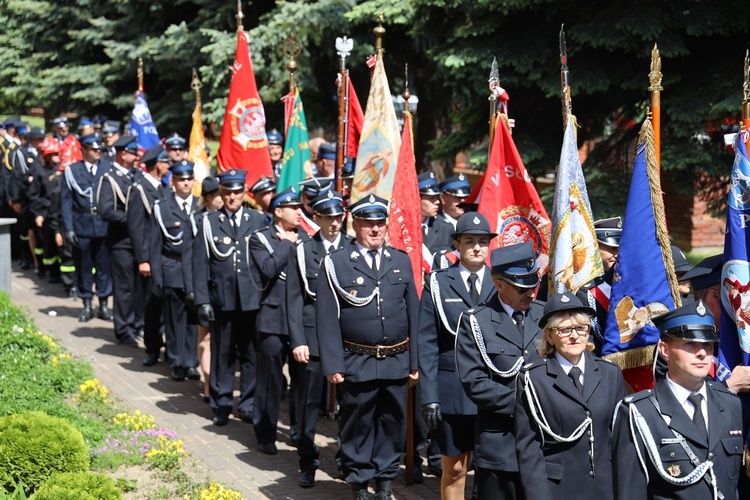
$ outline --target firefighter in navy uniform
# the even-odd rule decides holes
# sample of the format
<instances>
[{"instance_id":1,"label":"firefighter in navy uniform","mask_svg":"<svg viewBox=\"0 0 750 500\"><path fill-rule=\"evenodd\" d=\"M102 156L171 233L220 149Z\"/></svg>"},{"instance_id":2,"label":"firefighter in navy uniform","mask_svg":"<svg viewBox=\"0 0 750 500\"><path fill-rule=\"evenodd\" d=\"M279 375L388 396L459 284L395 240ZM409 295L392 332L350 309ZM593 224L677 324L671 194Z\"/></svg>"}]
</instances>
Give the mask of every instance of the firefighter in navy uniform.
<instances>
[{"instance_id":1,"label":"firefighter in navy uniform","mask_svg":"<svg viewBox=\"0 0 750 500\"><path fill-rule=\"evenodd\" d=\"M165 188L162 181L170 166L167 153L160 144L147 149L140 161L145 171L137 175L127 194L126 222L139 272L144 295L143 328L146 357L143 361L143 366L153 366L158 362L161 348L165 345L161 331L163 323L162 314L162 298L159 290L155 288L151 277L150 254L153 206L156 200L165 197ZM164 356L169 358L169 351Z\"/></svg>"},{"instance_id":2,"label":"firefighter in navy uniform","mask_svg":"<svg viewBox=\"0 0 750 500\"><path fill-rule=\"evenodd\" d=\"M319 450L314 442L316 425L324 383L320 362L320 356L316 331L316 289L322 261L326 254L350 245L351 237L341 232L344 218L343 196L339 193L330 190L311 201L315 222L322 228L311 239L298 244L291 253L287 267L286 298L290 344L294 361L289 368L297 371L298 393L298 442L297 449L301 474L297 484L302 487L310 487L315 485L315 472L319 465Z\"/></svg>"},{"instance_id":3,"label":"firefighter in navy uniform","mask_svg":"<svg viewBox=\"0 0 750 500\"><path fill-rule=\"evenodd\" d=\"M138 268L126 222L126 210L127 194L137 172L134 167L139 154L139 144L134 136L125 136L113 143L115 154L111 166L102 177L99 184L97 197L99 209L102 219L108 222L107 243L111 267L113 287L113 311L115 335L118 343L137 346L136 340L142 321L142 295L139 290Z\"/></svg>"},{"instance_id":4,"label":"firefighter in navy uniform","mask_svg":"<svg viewBox=\"0 0 750 500\"><path fill-rule=\"evenodd\" d=\"M387 216L387 201L371 194L349 206L356 240L343 249L332 253L324 258L325 279L319 279L317 285L316 322L322 369L330 383L339 384L342 395L339 432L342 468L346 481L351 485L355 499L366 499L368 482L375 479L377 499L392 499L392 483L399 471L399 462L404 443L408 378L418 379L417 343L418 301L410 260L404 253L384 244Z\"/></svg>"},{"instance_id":5,"label":"firefighter in navy uniform","mask_svg":"<svg viewBox=\"0 0 750 500\"><path fill-rule=\"evenodd\" d=\"M233 395L236 364L239 356L240 374L240 396L236 407L243 421L252 423L256 382L255 326L262 288L261 280L249 251L250 239L254 232L265 227L265 220L261 212L244 205L246 171L233 169L218 174L224 207L220 210L206 212L200 220L192 247L192 264L194 299L200 319L211 324L210 402L214 415L213 424L220 426L227 425L233 406Z\"/></svg>"},{"instance_id":6,"label":"firefighter in navy uniform","mask_svg":"<svg viewBox=\"0 0 750 500\"><path fill-rule=\"evenodd\" d=\"M94 293L99 297L99 309L97 314L99 318L112 321L112 314L107 305L107 300L112 292L109 258L106 247L106 240L108 225L99 213L96 197L99 181L107 169L100 161L102 143L96 136L89 136L82 140L84 160L73 164L65 169L65 182L61 189L62 221L64 238L74 244L74 256L78 279L77 290L83 301L84 307L78 321L86 322L93 318L92 299ZM96 275L92 274L95 267ZM93 287L96 282L95 292Z\"/></svg>"},{"instance_id":7,"label":"firefighter in navy uniform","mask_svg":"<svg viewBox=\"0 0 750 500\"><path fill-rule=\"evenodd\" d=\"M195 312L188 307L184 280L183 265L190 265L183 261L185 241L193 241L189 236L192 230L191 216L198 207L197 200L192 195L194 180L194 163L184 160L173 165L171 169L171 181L173 192L160 199L155 201L153 209L153 224L151 235L150 264L154 286L162 290L166 348L168 353L172 380L183 381L187 378L199 379L200 375L195 368L198 364L197 351L198 340L197 323Z\"/></svg>"},{"instance_id":8,"label":"firefighter in navy uniform","mask_svg":"<svg viewBox=\"0 0 750 500\"><path fill-rule=\"evenodd\" d=\"M250 192L262 211L266 221L266 226L270 226L273 220L273 215L269 208L271 199L275 196L277 186L271 177L261 176L259 180L251 187Z\"/></svg>"},{"instance_id":9,"label":"firefighter in navy uniform","mask_svg":"<svg viewBox=\"0 0 750 500\"><path fill-rule=\"evenodd\" d=\"M456 229L443 218L437 218L440 207L440 195L441 193L433 172L429 171L419 175L418 180L421 208L423 240L423 244L429 251L433 255L441 249L449 248L453 242L451 235Z\"/></svg>"},{"instance_id":10,"label":"firefighter in navy uniform","mask_svg":"<svg viewBox=\"0 0 750 500\"><path fill-rule=\"evenodd\" d=\"M310 238L300 226L302 202L294 189L291 187L274 196L269 207L274 215L274 220L271 226L255 233L250 240L250 252L262 279L263 289L256 325L257 339L257 380L253 424L260 451L267 454L276 454L277 423L283 387L283 376L282 369L289 352L286 306L286 270L289 257L296 244ZM296 441L296 373L292 371L292 380L289 400L290 404L290 432L292 441Z\"/></svg>"},{"instance_id":11,"label":"firefighter in navy uniform","mask_svg":"<svg viewBox=\"0 0 750 500\"><path fill-rule=\"evenodd\" d=\"M460 261L448 268L431 273L427 278L420 305L419 330L420 399L423 418L438 446L442 459L443 478L441 484L442 498L463 498L465 480L474 443L474 430L477 410L475 404L466 396L456 373L455 358L455 341L461 315L471 308L488 301L495 292L489 266L485 264L490 242L497 235L491 231L487 218L476 212L467 212L458 219L456 231L451 236L460 254Z\"/></svg>"},{"instance_id":12,"label":"firefighter in navy uniform","mask_svg":"<svg viewBox=\"0 0 750 500\"><path fill-rule=\"evenodd\" d=\"M619 499L739 499L746 486L742 461L746 432L743 423L743 411L741 399L722 384L707 380L715 345L719 339L712 316L701 299L651 319L660 330L659 352L668 361L667 377L658 381L654 388L625 397L616 411L613 429L613 454L615 496Z\"/></svg>"},{"instance_id":13,"label":"firefighter in navy uniform","mask_svg":"<svg viewBox=\"0 0 750 500\"><path fill-rule=\"evenodd\" d=\"M443 180L439 185L441 193L441 212L438 218L446 222L450 223L453 228L456 228L457 219L464 213L463 200L470 196L471 188L467 178L462 173Z\"/></svg>"},{"instance_id":14,"label":"firefighter in navy uniform","mask_svg":"<svg viewBox=\"0 0 750 500\"><path fill-rule=\"evenodd\" d=\"M282 158L284 150L284 137L278 130L273 129L267 133L267 139L271 161L272 163L274 181L278 182L282 166Z\"/></svg>"},{"instance_id":15,"label":"firefighter in navy uniform","mask_svg":"<svg viewBox=\"0 0 750 500\"><path fill-rule=\"evenodd\" d=\"M525 242L493 250L491 254L492 279L497 292L484 304L462 315L456 337L456 368L467 396L477 405L477 414L473 460L476 467L478 499L514 499L523 498L515 449L514 426L514 411L516 376L523 365L540 358L535 346L543 334L537 323L542 316L544 303L535 300L539 277L532 242Z\"/></svg>"},{"instance_id":16,"label":"firefighter in navy uniform","mask_svg":"<svg viewBox=\"0 0 750 500\"><path fill-rule=\"evenodd\" d=\"M314 213L311 208L311 201L328 190L332 188L333 177L312 177L299 183L301 191L300 197L303 204L302 211L302 221L301 226L307 233L310 236L314 235L320 229L313 219Z\"/></svg>"}]
</instances>

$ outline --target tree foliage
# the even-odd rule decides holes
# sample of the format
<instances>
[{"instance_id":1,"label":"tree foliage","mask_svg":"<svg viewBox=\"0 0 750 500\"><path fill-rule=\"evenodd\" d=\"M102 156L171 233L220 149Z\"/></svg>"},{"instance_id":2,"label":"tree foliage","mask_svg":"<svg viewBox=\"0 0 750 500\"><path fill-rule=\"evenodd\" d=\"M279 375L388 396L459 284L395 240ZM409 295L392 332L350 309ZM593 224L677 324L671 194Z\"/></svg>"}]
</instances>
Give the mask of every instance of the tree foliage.
<instances>
[{"instance_id":1,"label":"tree foliage","mask_svg":"<svg viewBox=\"0 0 750 500\"><path fill-rule=\"evenodd\" d=\"M693 173L723 174L731 161L721 143L721 135L738 121L743 57L748 40L745 20L750 18L750 4L746 0L708 1L627 0L560 2L552 0L373 0L267 1L244 2L244 26L250 33L252 59L270 127L283 127L283 108L279 100L287 91L288 77L283 42L292 29L301 43L295 78L304 98L309 127L321 127L332 136L337 122L335 37L345 35L355 40L355 49L346 63L363 105L369 89L369 71L364 62L372 52L377 14L384 13L386 67L393 94L400 94L405 86L404 65L409 65L409 90L420 98L417 115L416 148L419 165L425 169L430 162L449 166L458 151L479 149L487 137L488 97L487 80L493 55L498 60L501 85L510 93L510 115L518 123L513 135L530 171L535 175L555 170L562 138L558 33L565 22L574 112L580 125L579 140L594 145L585 166L597 214L622 210L636 131L646 112L650 51L656 41L663 60L662 127L662 162L664 172L685 189L692 189ZM49 119L62 110L127 119L136 87L136 59L144 58L146 94L161 135L176 131L187 135L192 111L191 68L198 68L204 84L202 92L206 120L221 126L235 44L236 4L225 0L0 0L0 89L0 113L15 114L35 105L45 107Z\"/></svg>"}]
</instances>

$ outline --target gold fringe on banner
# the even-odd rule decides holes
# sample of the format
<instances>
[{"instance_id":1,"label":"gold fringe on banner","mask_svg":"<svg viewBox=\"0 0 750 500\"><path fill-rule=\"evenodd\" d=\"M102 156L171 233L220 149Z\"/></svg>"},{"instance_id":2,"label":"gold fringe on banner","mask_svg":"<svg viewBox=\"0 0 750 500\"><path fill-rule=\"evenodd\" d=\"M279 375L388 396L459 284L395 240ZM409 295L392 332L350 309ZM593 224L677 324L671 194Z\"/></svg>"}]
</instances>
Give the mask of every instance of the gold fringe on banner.
<instances>
[{"instance_id":1,"label":"gold fringe on banner","mask_svg":"<svg viewBox=\"0 0 750 500\"><path fill-rule=\"evenodd\" d=\"M603 358L608 360L619 366L623 371L653 365L654 357L654 345L653 345L630 349L602 356Z\"/></svg>"},{"instance_id":2,"label":"gold fringe on banner","mask_svg":"<svg viewBox=\"0 0 750 500\"><path fill-rule=\"evenodd\" d=\"M644 122L639 134L639 145L645 143L647 172L650 188L650 193L656 226L657 238L661 247L663 259L675 308L681 307L681 300L673 260L671 256L671 248L668 236L660 178L658 161L656 156L654 132L651 121L648 117Z\"/></svg>"}]
</instances>

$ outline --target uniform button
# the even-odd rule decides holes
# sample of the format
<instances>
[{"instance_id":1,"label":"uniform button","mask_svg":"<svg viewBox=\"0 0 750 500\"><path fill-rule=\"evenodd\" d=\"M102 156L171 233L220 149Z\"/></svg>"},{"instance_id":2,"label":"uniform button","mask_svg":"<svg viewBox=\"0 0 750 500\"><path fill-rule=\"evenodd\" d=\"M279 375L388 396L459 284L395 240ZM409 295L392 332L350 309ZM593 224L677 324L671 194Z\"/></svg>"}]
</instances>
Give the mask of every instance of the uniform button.
<instances>
[{"instance_id":1,"label":"uniform button","mask_svg":"<svg viewBox=\"0 0 750 500\"><path fill-rule=\"evenodd\" d=\"M594 476L595 475L593 471L589 471L589 476L593 478Z\"/></svg>"},{"instance_id":2,"label":"uniform button","mask_svg":"<svg viewBox=\"0 0 750 500\"><path fill-rule=\"evenodd\" d=\"M586 411L585 414L588 418L590 415L590 411Z\"/></svg>"},{"instance_id":3,"label":"uniform button","mask_svg":"<svg viewBox=\"0 0 750 500\"><path fill-rule=\"evenodd\" d=\"M708 458L711 459L715 456L714 455L713 453L709 453Z\"/></svg>"},{"instance_id":4,"label":"uniform button","mask_svg":"<svg viewBox=\"0 0 750 500\"><path fill-rule=\"evenodd\" d=\"M384 317L380 318L384 321L387 319Z\"/></svg>"},{"instance_id":5,"label":"uniform button","mask_svg":"<svg viewBox=\"0 0 750 500\"><path fill-rule=\"evenodd\" d=\"M671 457L669 458L674 458L675 455L674 452L670 452L669 456ZM710 457L712 455L709 455L709 459Z\"/></svg>"},{"instance_id":6,"label":"uniform button","mask_svg":"<svg viewBox=\"0 0 750 500\"><path fill-rule=\"evenodd\" d=\"M376 284L379 285L380 285L380 281L377 281Z\"/></svg>"},{"instance_id":7,"label":"uniform button","mask_svg":"<svg viewBox=\"0 0 750 500\"><path fill-rule=\"evenodd\" d=\"M591 450L589 450L588 453L589 456L591 457L593 454Z\"/></svg>"},{"instance_id":8,"label":"uniform button","mask_svg":"<svg viewBox=\"0 0 750 500\"><path fill-rule=\"evenodd\" d=\"M381 303L384 302L384 299L381 298L380 301Z\"/></svg>"},{"instance_id":9,"label":"uniform button","mask_svg":"<svg viewBox=\"0 0 750 500\"><path fill-rule=\"evenodd\" d=\"M237 273L240 273L242 271L239 269L238 268Z\"/></svg>"},{"instance_id":10,"label":"uniform button","mask_svg":"<svg viewBox=\"0 0 750 500\"><path fill-rule=\"evenodd\" d=\"M524 355L528 355L528 351L526 350L524 350Z\"/></svg>"}]
</instances>

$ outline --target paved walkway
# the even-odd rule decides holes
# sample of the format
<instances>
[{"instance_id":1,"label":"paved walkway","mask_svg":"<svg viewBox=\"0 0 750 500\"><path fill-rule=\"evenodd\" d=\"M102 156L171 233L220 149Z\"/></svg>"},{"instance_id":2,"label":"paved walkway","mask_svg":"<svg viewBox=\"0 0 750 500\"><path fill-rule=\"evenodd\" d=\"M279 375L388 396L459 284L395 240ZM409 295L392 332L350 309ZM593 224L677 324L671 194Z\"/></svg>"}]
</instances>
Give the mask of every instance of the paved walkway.
<instances>
[{"instance_id":1,"label":"paved walkway","mask_svg":"<svg viewBox=\"0 0 750 500\"><path fill-rule=\"evenodd\" d=\"M279 454L273 457L258 452L252 426L232 417L226 427L211 426L212 410L202 401L202 385L196 381L174 382L169 377L169 369L163 361L151 368L142 367L144 349L118 345L114 340L112 324L98 319L80 324L77 319L81 308L81 300L72 301L64 297L62 285L36 279L32 271L20 271L15 263L12 278L12 298L17 304L27 307L37 326L46 333L56 338L71 352L90 359L97 378L132 409L154 416L158 425L174 429L184 440L188 453L203 461L212 472L210 479L241 491L246 498L297 499L342 499L351 497L350 488L344 482L335 479L336 422L326 419L319 420L316 442L321 450L321 466L316 476L317 486L304 490L297 486L298 468L296 449L289 445L288 409L283 407L279 425L280 435ZM426 475L424 484L407 486L402 474L394 484L394 496L399 499L439 498L439 478Z\"/></svg>"}]
</instances>

